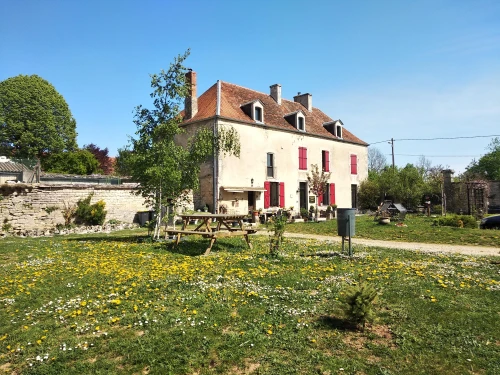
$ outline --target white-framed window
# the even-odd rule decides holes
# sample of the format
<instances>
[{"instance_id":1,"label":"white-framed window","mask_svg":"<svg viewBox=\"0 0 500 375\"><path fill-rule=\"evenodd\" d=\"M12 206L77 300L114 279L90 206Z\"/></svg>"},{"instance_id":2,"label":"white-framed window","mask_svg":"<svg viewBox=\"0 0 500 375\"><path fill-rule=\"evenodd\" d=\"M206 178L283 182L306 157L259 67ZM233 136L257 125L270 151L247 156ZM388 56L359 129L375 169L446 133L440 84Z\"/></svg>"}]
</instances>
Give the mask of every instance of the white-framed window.
<instances>
[{"instance_id":1,"label":"white-framed window","mask_svg":"<svg viewBox=\"0 0 500 375\"><path fill-rule=\"evenodd\" d=\"M266 172L267 177L271 177L274 178L275 176L275 161L274 154L272 153L267 153L267 174Z\"/></svg>"},{"instance_id":2,"label":"white-framed window","mask_svg":"<svg viewBox=\"0 0 500 375\"><path fill-rule=\"evenodd\" d=\"M285 115L284 117L286 121L297 129L297 130L305 132L306 130L306 118L303 111L298 111L296 112L290 113Z\"/></svg>"},{"instance_id":3,"label":"white-framed window","mask_svg":"<svg viewBox=\"0 0 500 375\"><path fill-rule=\"evenodd\" d=\"M259 100L255 100L241 105L241 108L245 114L246 114L254 121L258 123L263 123L264 121L264 107L263 103Z\"/></svg>"},{"instance_id":4,"label":"white-framed window","mask_svg":"<svg viewBox=\"0 0 500 375\"><path fill-rule=\"evenodd\" d=\"M254 120L258 122L262 122L263 115L263 111L261 107L259 106L254 106Z\"/></svg>"}]
</instances>

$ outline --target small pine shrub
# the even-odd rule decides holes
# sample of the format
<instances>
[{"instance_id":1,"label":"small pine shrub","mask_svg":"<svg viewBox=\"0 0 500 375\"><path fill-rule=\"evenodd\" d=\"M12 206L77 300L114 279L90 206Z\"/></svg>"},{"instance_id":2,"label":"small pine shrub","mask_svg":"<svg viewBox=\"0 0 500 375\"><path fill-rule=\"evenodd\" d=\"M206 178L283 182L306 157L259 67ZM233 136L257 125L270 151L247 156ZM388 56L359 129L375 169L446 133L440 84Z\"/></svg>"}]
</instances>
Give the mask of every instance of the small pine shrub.
<instances>
[{"instance_id":1,"label":"small pine shrub","mask_svg":"<svg viewBox=\"0 0 500 375\"><path fill-rule=\"evenodd\" d=\"M103 225L105 221L106 214L105 207L105 202L101 200L93 204L90 204L93 194L92 192L87 198L79 200L77 203L77 206L75 214L76 218L76 222L80 224L91 225Z\"/></svg>"},{"instance_id":2,"label":"small pine shrub","mask_svg":"<svg viewBox=\"0 0 500 375\"><path fill-rule=\"evenodd\" d=\"M380 292L371 285L360 280L357 284L350 286L345 290L341 300L344 304L344 309L347 319L358 326L361 325L364 331L366 322L371 322L374 318L374 311L373 306Z\"/></svg>"},{"instance_id":3,"label":"small pine shrub","mask_svg":"<svg viewBox=\"0 0 500 375\"><path fill-rule=\"evenodd\" d=\"M434 220L434 224L438 226L445 226L461 228L473 228L471 229L478 228L476 220L473 216L467 215L450 215L445 217L440 217Z\"/></svg>"}]
</instances>

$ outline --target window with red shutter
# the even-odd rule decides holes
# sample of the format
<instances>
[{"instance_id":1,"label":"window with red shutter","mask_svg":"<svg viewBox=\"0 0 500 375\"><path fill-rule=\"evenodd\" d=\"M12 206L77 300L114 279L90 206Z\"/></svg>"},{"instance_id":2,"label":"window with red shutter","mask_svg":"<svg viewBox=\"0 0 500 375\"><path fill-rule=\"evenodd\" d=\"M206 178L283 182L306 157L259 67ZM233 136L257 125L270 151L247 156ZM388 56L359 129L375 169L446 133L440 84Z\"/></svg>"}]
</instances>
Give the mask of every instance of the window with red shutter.
<instances>
[{"instance_id":1,"label":"window with red shutter","mask_svg":"<svg viewBox=\"0 0 500 375\"><path fill-rule=\"evenodd\" d=\"M279 206L281 207L285 207L285 189L284 182L280 182L279 185Z\"/></svg>"},{"instance_id":2,"label":"window with red shutter","mask_svg":"<svg viewBox=\"0 0 500 375\"><path fill-rule=\"evenodd\" d=\"M303 147L299 147L299 169L302 170L307 170L307 148Z\"/></svg>"},{"instance_id":3,"label":"window with red shutter","mask_svg":"<svg viewBox=\"0 0 500 375\"><path fill-rule=\"evenodd\" d=\"M330 151L323 150L322 153L322 167L323 171L328 172L330 171L329 152Z\"/></svg>"},{"instance_id":4,"label":"window with red shutter","mask_svg":"<svg viewBox=\"0 0 500 375\"><path fill-rule=\"evenodd\" d=\"M264 195L264 208L269 208L270 206L270 183L269 181L265 181L264 184L264 190L265 188Z\"/></svg>"},{"instance_id":5,"label":"window with red shutter","mask_svg":"<svg viewBox=\"0 0 500 375\"><path fill-rule=\"evenodd\" d=\"M330 205L332 205L336 204L335 201L335 183L331 183L330 186Z\"/></svg>"},{"instance_id":6,"label":"window with red shutter","mask_svg":"<svg viewBox=\"0 0 500 375\"><path fill-rule=\"evenodd\" d=\"M351 174L357 175L357 155L352 155L350 156L351 162Z\"/></svg>"}]
</instances>

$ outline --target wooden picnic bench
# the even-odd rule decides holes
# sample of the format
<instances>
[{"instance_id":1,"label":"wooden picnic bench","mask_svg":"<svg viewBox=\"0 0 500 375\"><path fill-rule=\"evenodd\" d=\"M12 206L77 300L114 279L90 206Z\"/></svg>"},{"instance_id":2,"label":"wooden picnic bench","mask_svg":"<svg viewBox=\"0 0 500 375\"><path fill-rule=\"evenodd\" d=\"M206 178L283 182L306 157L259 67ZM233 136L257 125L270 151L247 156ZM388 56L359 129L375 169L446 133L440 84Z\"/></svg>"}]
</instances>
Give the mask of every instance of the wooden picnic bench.
<instances>
[{"instance_id":1,"label":"wooden picnic bench","mask_svg":"<svg viewBox=\"0 0 500 375\"><path fill-rule=\"evenodd\" d=\"M210 239L210 244L203 255L209 254L213 245L217 240L219 238L225 237L242 236L244 237L250 249L252 249L252 245L248 236L248 235L256 232L256 229L243 229L243 219L247 215L215 214L189 214L185 215L180 215L183 222L182 229L179 230L167 228L165 235L176 235L175 244L178 245L182 236L197 235ZM191 230L186 228L191 220L201 220L201 222L195 229ZM236 221L238 224L238 228L231 227L230 224ZM216 219L216 228L212 227L212 222Z\"/></svg>"}]
</instances>

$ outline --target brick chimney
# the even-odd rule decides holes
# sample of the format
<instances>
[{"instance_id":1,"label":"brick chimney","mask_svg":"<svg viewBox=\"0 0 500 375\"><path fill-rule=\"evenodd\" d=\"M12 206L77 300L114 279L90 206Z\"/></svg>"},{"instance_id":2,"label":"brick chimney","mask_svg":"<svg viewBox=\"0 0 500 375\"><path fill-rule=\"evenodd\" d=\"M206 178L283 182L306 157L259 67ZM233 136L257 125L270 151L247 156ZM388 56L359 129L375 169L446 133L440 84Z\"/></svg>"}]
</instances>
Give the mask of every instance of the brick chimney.
<instances>
[{"instance_id":1,"label":"brick chimney","mask_svg":"<svg viewBox=\"0 0 500 375\"><path fill-rule=\"evenodd\" d=\"M281 85L279 84L275 84L271 86L270 87L270 95L280 106L281 104Z\"/></svg>"},{"instance_id":2,"label":"brick chimney","mask_svg":"<svg viewBox=\"0 0 500 375\"><path fill-rule=\"evenodd\" d=\"M294 102L300 103L301 104L310 112L312 112L312 95L308 93L304 94L297 93L299 94L296 96L294 96Z\"/></svg>"},{"instance_id":3,"label":"brick chimney","mask_svg":"<svg viewBox=\"0 0 500 375\"><path fill-rule=\"evenodd\" d=\"M188 120L192 118L197 114L198 110L197 93L197 89L196 72L190 70L185 76L186 78L186 82L188 86L189 90L188 91L188 95L185 99L185 119Z\"/></svg>"}]
</instances>

